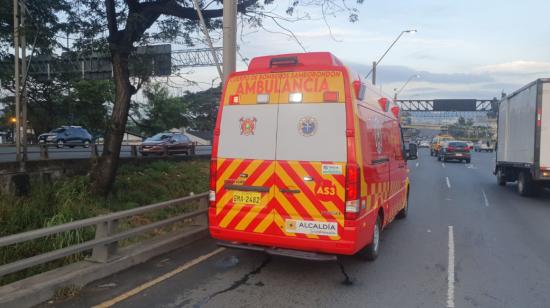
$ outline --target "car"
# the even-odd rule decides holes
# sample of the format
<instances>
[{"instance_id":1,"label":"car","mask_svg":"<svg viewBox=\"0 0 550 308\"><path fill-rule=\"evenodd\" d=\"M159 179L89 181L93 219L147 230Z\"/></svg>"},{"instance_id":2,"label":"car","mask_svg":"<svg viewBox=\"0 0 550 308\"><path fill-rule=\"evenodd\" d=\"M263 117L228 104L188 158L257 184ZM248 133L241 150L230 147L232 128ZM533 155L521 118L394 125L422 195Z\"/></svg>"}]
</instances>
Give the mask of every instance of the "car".
<instances>
[{"instance_id":1,"label":"car","mask_svg":"<svg viewBox=\"0 0 550 308\"><path fill-rule=\"evenodd\" d=\"M466 142L468 145L470 151L472 151L474 148L474 143L470 141L466 141Z\"/></svg>"},{"instance_id":2,"label":"car","mask_svg":"<svg viewBox=\"0 0 550 308\"><path fill-rule=\"evenodd\" d=\"M430 142L426 140L424 140L419 143L419 148L430 148Z\"/></svg>"},{"instance_id":3,"label":"car","mask_svg":"<svg viewBox=\"0 0 550 308\"><path fill-rule=\"evenodd\" d=\"M446 141L442 146L438 156L438 160L446 162L452 160L456 160L460 162L465 161L463 162L470 163L471 161L471 156L469 147L467 142L461 141Z\"/></svg>"},{"instance_id":4,"label":"car","mask_svg":"<svg viewBox=\"0 0 550 308\"><path fill-rule=\"evenodd\" d=\"M39 135L38 140L39 144L49 145L49 144L57 146L59 148L63 148L64 146L68 146L73 149L75 146L80 145L86 148L89 147L92 142L92 136L86 129L79 126L62 126L52 130L48 133L46 133Z\"/></svg>"},{"instance_id":5,"label":"car","mask_svg":"<svg viewBox=\"0 0 550 308\"><path fill-rule=\"evenodd\" d=\"M165 154L169 155L174 154L180 154L191 155L193 148L193 144L190 139L186 136L180 133L167 132L163 132L148 138L139 146L139 150L143 157L152 154L157 155L161 155Z\"/></svg>"},{"instance_id":6,"label":"car","mask_svg":"<svg viewBox=\"0 0 550 308\"><path fill-rule=\"evenodd\" d=\"M492 152L494 151L494 147L492 146L490 142L486 141L480 141L474 145L474 151L477 152Z\"/></svg>"},{"instance_id":7,"label":"car","mask_svg":"<svg viewBox=\"0 0 550 308\"><path fill-rule=\"evenodd\" d=\"M222 247L260 251L270 254L313 260L334 260L337 255L357 255L367 260L374 260L378 254L381 232L396 218L406 218L408 211L409 181L407 160L417 159L416 144L405 145L398 116L399 108L378 89L349 71L339 59L327 51L259 57L252 59L247 71L232 73L226 82L222 96L215 130L211 162L209 220L209 231Z\"/></svg>"}]
</instances>

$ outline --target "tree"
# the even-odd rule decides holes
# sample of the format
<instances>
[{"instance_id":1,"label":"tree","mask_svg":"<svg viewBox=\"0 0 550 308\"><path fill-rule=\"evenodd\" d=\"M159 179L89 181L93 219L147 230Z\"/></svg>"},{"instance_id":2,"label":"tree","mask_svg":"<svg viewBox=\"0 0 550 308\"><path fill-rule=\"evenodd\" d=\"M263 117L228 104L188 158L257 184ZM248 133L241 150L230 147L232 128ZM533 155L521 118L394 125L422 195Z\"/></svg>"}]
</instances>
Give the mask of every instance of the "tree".
<instances>
[{"instance_id":1,"label":"tree","mask_svg":"<svg viewBox=\"0 0 550 308\"><path fill-rule=\"evenodd\" d=\"M127 122L131 99L141 86L141 82L134 86L130 81L129 66L129 58L137 43L151 37L170 37L180 32L188 32L197 26L198 15L193 7L192 1L184 0L150 0L146 1L134 0L104 0L104 6L100 5L99 0L86 0L81 3L87 6L87 17L81 22L92 24L94 20L107 20L108 42L111 56L115 86L115 101L106 136L102 155L93 169L91 174L94 192L104 195L108 194L114 182L118 163L122 139ZM263 18L270 18L275 20L276 16L266 11L265 5L273 4L274 0L240 0L237 7L237 11L246 17L249 23L261 27ZM286 13L292 15L295 8L301 5L312 5L321 6L324 14L331 14L326 10L337 10L349 12L351 22L357 21L357 9L348 7L345 1L319 0L311 1L291 1ZM214 0L209 2L199 1L202 14L210 28L221 28L221 22L216 19L222 16L222 0ZM158 30L156 33L146 33L154 24ZM211 5L217 5L217 8L207 8ZM364 0L356 0L360 4Z\"/></svg>"},{"instance_id":2,"label":"tree","mask_svg":"<svg viewBox=\"0 0 550 308\"><path fill-rule=\"evenodd\" d=\"M167 88L160 83L153 83L144 89L144 95L146 99L146 103L132 106L134 116L132 119L136 125L140 128L141 132L148 136L174 128L180 128L188 125L188 120L185 115L186 110L181 98L175 97L170 94Z\"/></svg>"},{"instance_id":3,"label":"tree","mask_svg":"<svg viewBox=\"0 0 550 308\"><path fill-rule=\"evenodd\" d=\"M211 88L207 90L194 93L188 92L181 98L186 110L186 117L188 120L190 129L200 131L213 131L215 124L218 109L221 95L221 86L215 88Z\"/></svg>"}]
</instances>

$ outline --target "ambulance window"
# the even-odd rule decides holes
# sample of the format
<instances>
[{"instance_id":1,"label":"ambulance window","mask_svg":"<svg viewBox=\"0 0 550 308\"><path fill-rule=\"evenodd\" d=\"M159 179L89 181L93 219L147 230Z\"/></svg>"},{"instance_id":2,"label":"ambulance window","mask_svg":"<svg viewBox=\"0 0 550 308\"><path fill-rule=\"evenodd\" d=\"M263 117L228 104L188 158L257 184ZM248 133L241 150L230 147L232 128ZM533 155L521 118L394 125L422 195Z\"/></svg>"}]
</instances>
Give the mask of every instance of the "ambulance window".
<instances>
[{"instance_id":1,"label":"ambulance window","mask_svg":"<svg viewBox=\"0 0 550 308\"><path fill-rule=\"evenodd\" d=\"M276 135L277 127L277 104L267 104L263 105L225 105L221 117L220 132L218 150L218 157L223 158L256 159L275 160Z\"/></svg>"},{"instance_id":2,"label":"ambulance window","mask_svg":"<svg viewBox=\"0 0 550 308\"><path fill-rule=\"evenodd\" d=\"M322 161L345 162L347 155L345 130L346 132L345 108L345 104L308 103L310 104L283 104L279 105L279 118L277 132L277 141L276 156L277 160Z\"/></svg>"}]
</instances>

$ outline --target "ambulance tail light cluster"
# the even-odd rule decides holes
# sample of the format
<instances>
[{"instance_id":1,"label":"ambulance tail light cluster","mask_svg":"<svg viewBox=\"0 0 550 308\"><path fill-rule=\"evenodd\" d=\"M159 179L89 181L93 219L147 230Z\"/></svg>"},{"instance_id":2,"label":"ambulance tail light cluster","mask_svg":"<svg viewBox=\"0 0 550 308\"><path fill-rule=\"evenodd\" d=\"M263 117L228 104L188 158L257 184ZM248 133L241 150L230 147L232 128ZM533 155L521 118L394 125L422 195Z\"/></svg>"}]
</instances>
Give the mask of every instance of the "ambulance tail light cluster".
<instances>
[{"instance_id":1,"label":"ambulance tail light cluster","mask_svg":"<svg viewBox=\"0 0 550 308\"><path fill-rule=\"evenodd\" d=\"M338 102L339 97L338 96L338 92L334 91L327 91L323 93L323 98L324 102Z\"/></svg>"},{"instance_id":2,"label":"ambulance tail light cluster","mask_svg":"<svg viewBox=\"0 0 550 308\"><path fill-rule=\"evenodd\" d=\"M210 207L215 207L216 197L216 182L217 166L217 162L216 158L211 160L210 169L210 184L209 199L209 203Z\"/></svg>"},{"instance_id":3,"label":"ambulance tail light cluster","mask_svg":"<svg viewBox=\"0 0 550 308\"><path fill-rule=\"evenodd\" d=\"M236 105L240 104L240 99L238 95L231 95L229 98L229 104L232 105Z\"/></svg>"},{"instance_id":4,"label":"ambulance tail light cluster","mask_svg":"<svg viewBox=\"0 0 550 308\"><path fill-rule=\"evenodd\" d=\"M358 165L354 163L351 163L347 165L345 193L346 191L345 215L345 219L352 220L359 218L360 208L360 170Z\"/></svg>"},{"instance_id":5,"label":"ambulance tail light cluster","mask_svg":"<svg viewBox=\"0 0 550 308\"><path fill-rule=\"evenodd\" d=\"M289 93L289 102L292 103L302 103L303 98L303 94L299 92Z\"/></svg>"},{"instance_id":6,"label":"ambulance tail light cluster","mask_svg":"<svg viewBox=\"0 0 550 308\"><path fill-rule=\"evenodd\" d=\"M257 103L260 104L268 104L269 102L269 94L258 94L257 97Z\"/></svg>"}]
</instances>

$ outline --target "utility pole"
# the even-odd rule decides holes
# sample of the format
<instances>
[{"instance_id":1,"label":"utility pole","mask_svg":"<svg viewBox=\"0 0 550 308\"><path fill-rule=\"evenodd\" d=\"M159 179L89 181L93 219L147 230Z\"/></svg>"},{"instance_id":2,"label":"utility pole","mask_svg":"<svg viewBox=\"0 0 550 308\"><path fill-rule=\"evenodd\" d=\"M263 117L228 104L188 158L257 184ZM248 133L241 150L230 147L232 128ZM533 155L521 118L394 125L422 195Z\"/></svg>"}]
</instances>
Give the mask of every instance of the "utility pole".
<instances>
[{"instance_id":1,"label":"utility pole","mask_svg":"<svg viewBox=\"0 0 550 308\"><path fill-rule=\"evenodd\" d=\"M21 132L20 126L21 128L20 91L20 78L19 55L19 19L18 0L13 0L13 6L14 28L14 50L15 66L14 70L15 72L14 76L15 84L15 115L16 121L15 125L16 129L15 131L16 153L16 159L19 163L21 160L21 140L20 136Z\"/></svg>"},{"instance_id":2,"label":"utility pole","mask_svg":"<svg viewBox=\"0 0 550 308\"><path fill-rule=\"evenodd\" d=\"M222 82L225 83L229 75L236 70L236 24L237 8L237 4L235 0L223 0L223 7L223 78Z\"/></svg>"}]
</instances>

